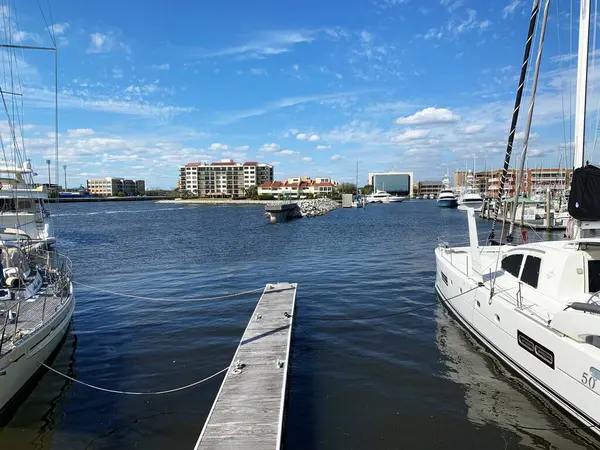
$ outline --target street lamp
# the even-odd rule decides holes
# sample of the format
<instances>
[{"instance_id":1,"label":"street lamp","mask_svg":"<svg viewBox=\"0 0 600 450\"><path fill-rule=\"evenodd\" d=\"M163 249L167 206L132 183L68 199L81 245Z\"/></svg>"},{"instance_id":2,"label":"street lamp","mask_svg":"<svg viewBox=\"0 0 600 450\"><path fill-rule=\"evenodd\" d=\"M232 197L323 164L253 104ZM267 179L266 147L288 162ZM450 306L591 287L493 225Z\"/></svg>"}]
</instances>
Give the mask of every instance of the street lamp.
<instances>
[{"instance_id":1,"label":"street lamp","mask_svg":"<svg viewBox=\"0 0 600 450\"><path fill-rule=\"evenodd\" d=\"M50 168L51 160L47 159L46 162L46 163L48 167L48 188L50 188L51 180L51 170Z\"/></svg>"}]
</instances>

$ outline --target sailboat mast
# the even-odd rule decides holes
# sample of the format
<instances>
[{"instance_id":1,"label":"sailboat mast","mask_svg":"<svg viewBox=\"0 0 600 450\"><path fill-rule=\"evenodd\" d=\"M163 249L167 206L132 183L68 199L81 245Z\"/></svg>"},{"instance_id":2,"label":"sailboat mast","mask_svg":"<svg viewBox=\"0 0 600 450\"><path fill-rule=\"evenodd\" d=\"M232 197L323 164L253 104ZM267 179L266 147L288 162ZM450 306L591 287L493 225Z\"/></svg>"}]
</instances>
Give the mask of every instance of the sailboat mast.
<instances>
[{"instance_id":1,"label":"sailboat mast","mask_svg":"<svg viewBox=\"0 0 600 450\"><path fill-rule=\"evenodd\" d=\"M590 12L591 0L581 0L580 13L579 33L578 56L576 96L574 144L574 168L583 167L585 163L584 155L585 137L585 117L587 98L587 83L590 21ZM573 227L572 238L577 239L581 237L581 221L574 220Z\"/></svg>"},{"instance_id":2,"label":"sailboat mast","mask_svg":"<svg viewBox=\"0 0 600 450\"><path fill-rule=\"evenodd\" d=\"M528 33L517 92L510 129L504 163L502 172L500 185L498 191L498 197L494 207L494 215L491 229L489 237L490 240L494 238L495 227L502 197L504 192L504 186L507 181L507 174L509 169L514 137L518 119L529 59L537 18L539 11L539 0L534 0L529 25Z\"/></svg>"},{"instance_id":3,"label":"sailboat mast","mask_svg":"<svg viewBox=\"0 0 600 450\"><path fill-rule=\"evenodd\" d=\"M542 22L538 51L535 66L531 90L531 96L528 109L528 113L524 137L523 148L520 159L520 166L517 175L515 190L515 196L512 208L510 225L508 234L506 238L507 242L512 242L515 219L518 203L527 153L533 115L535 100L540 68L547 22L548 18L550 0L546 0L544 7L544 12Z\"/></svg>"},{"instance_id":4,"label":"sailboat mast","mask_svg":"<svg viewBox=\"0 0 600 450\"><path fill-rule=\"evenodd\" d=\"M590 8L591 0L582 0L580 11L580 25L577 74L576 97L575 120L575 128L574 139L575 143L574 154L574 167L576 168L584 166L585 122L585 115L587 99L588 54L589 50Z\"/></svg>"}]
</instances>

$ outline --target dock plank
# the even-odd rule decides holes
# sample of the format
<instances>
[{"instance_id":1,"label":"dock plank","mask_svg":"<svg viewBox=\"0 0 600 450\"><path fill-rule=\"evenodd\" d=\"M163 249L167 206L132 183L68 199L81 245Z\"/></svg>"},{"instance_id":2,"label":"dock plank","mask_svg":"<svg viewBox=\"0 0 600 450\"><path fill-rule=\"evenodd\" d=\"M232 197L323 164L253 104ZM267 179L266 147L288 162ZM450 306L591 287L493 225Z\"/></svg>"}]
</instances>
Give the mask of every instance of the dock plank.
<instances>
[{"instance_id":1,"label":"dock plank","mask_svg":"<svg viewBox=\"0 0 600 450\"><path fill-rule=\"evenodd\" d=\"M248 324L233 358L231 366L225 377L196 444L195 450L221 450L238 449L253 450L280 449L282 444L283 421L292 331L294 317L297 283L279 283L267 285ZM244 366L241 370L236 370L238 361Z\"/></svg>"}]
</instances>

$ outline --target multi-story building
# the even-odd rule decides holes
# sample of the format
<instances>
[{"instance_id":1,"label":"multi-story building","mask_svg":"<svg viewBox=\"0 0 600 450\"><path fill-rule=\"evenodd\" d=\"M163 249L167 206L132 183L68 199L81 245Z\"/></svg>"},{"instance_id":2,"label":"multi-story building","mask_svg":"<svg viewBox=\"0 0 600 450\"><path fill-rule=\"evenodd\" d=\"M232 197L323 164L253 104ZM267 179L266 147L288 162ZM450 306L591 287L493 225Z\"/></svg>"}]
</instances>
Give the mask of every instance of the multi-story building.
<instances>
[{"instance_id":1,"label":"multi-story building","mask_svg":"<svg viewBox=\"0 0 600 450\"><path fill-rule=\"evenodd\" d=\"M369 173L369 184L372 186L374 190L380 189L394 195L412 195L413 193L414 179L413 172L398 172L394 171L392 172L381 172Z\"/></svg>"},{"instance_id":2,"label":"multi-story building","mask_svg":"<svg viewBox=\"0 0 600 450\"><path fill-rule=\"evenodd\" d=\"M572 169L552 168L543 169L529 169L524 171L522 182L520 188L520 194L528 197L536 193L549 189L555 193L569 188L572 177ZM483 171L475 173L476 187L487 196L493 197L497 196L501 183L502 169ZM517 171L513 169L508 169L507 174L506 181L504 185L504 195L509 196L514 196L516 187ZM470 171L457 171L454 175L454 186L464 186Z\"/></svg>"},{"instance_id":3,"label":"multi-story building","mask_svg":"<svg viewBox=\"0 0 600 450\"><path fill-rule=\"evenodd\" d=\"M338 183L333 180L329 177L318 177L313 180L307 177L293 177L282 181L267 182L262 184L258 187L258 191L259 195L272 195L276 197L284 196L288 198L299 198L308 196L310 194L316 196L323 196L331 194L336 190Z\"/></svg>"},{"instance_id":4,"label":"multi-story building","mask_svg":"<svg viewBox=\"0 0 600 450\"><path fill-rule=\"evenodd\" d=\"M221 160L223 161L210 163L206 162L195 162L189 163L179 169L180 174L178 185L180 190L201 197L230 197L237 198L244 197L246 188L273 181L273 165L255 162L238 163L231 160Z\"/></svg>"},{"instance_id":5,"label":"multi-story building","mask_svg":"<svg viewBox=\"0 0 600 450\"><path fill-rule=\"evenodd\" d=\"M127 196L143 195L145 192L145 180L133 180L121 178L107 177L100 179L92 179L86 180L86 189L89 194L101 196L117 196L120 194Z\"/></svg>"},{"instance_id":6,"label":"multi-story building","mask_svg":"<svg viewBox=\"0 0 600 450\"><path fill-rule=\"evenodd\" d=\"M437 197L439 193L443 187L443 183L440 181L422 181L417 183L417 190L416 195L433 195Z\"/></svg>"}]
</instances>

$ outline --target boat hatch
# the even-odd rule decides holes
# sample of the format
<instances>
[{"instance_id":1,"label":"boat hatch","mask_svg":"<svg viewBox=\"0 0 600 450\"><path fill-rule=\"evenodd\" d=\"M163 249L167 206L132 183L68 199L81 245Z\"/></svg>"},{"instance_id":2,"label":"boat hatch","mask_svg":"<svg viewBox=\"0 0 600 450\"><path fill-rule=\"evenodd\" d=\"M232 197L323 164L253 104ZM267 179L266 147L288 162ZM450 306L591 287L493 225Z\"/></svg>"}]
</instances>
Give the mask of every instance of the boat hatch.
<instances>
[{"instance_id":1,"label":"boat hatch","mask_svg":"<svg viewBox=\"0 0 600 450\"><path fill-rule=\"evenodd\" d=\"M588 260L588 293L595 293L600 291L600 260Z\"/></svg>"}]
</instances>

